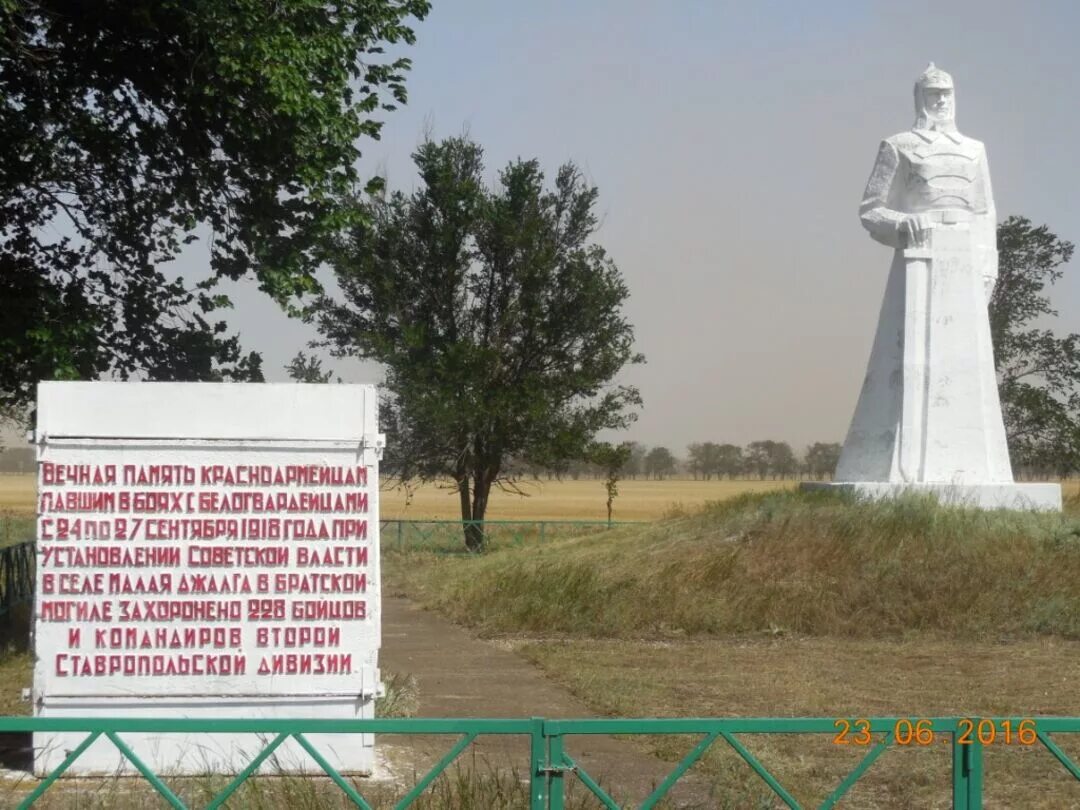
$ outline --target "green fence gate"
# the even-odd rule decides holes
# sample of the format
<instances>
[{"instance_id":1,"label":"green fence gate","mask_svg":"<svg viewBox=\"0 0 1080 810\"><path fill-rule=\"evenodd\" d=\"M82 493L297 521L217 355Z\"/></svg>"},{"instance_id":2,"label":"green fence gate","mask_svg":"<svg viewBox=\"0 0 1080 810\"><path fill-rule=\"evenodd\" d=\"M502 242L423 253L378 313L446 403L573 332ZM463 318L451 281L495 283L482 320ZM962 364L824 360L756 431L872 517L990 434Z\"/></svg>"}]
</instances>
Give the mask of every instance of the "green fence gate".
<instances>
[{"instance_id":1,"label":"green fence gate","mask_svg":"<svg viewBox=\"0 0 1080 810\"><path fill-rule=\"evenodd\" d=\"M403 810L413 804L479 735L517 735L529 740L530 810L564 810L567 782L577 780L606 808L613 810L624 807L568 753L566 742L571 737L594 735L694 735L701 739L639 806L643 810L655 807L712 745L729 745L784 804L793 809L802 806L780 782L745 746L738 736L787 734L836 735L840 732L869 735L866 753L819 807L832 808L881 756L894 747L946 743L951 757L953 807L962 810L982 808L983 750L991 744L1042 745L1079 781L1080 770L1050 735L1080 732L1080 718L959 717L850 719L818 718L591 719L580 720L518 719L376 719L372 720L80 718L0 717L0 732L67 732L86 733L85 739L19 803L20 808L30 808L96 740L105 736L171 806L180 810L187 806L121 737L129 733L241 733L265 736L263 749L208 802L207 808L220 808L284 741L293 738L357 808L372 809L355 785L335 770L305 736L312 734L352 734L439 735L457 738L445 754L395 805L395 810Z\"/></svg>"}]
</instances>

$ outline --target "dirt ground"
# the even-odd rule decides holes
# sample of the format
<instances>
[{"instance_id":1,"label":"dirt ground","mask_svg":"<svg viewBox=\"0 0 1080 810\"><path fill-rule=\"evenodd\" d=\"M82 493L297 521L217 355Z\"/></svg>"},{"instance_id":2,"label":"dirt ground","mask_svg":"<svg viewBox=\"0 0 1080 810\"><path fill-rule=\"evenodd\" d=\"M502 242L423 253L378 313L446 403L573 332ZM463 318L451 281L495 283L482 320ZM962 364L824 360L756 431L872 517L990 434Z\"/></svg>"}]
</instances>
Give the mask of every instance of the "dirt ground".
<instances>
[{"instance_id":1,"label":"dirt ground","mask_svg":"<svg viewBox=\"0 0 1080 810\"><path fill-rule=\"evenodd\" d=\"M599 715L565 688L545 676L541 670L502 644L477 639L466 631L400 597L383 596L383 646L379 655L383 672L407 673L416 678L419 688L419 718L585 718ZM647 754L627 741L600 736L572 740L566 747L571 756L621 802L641 802L674 766ZM406 784L435 763L454 743L455 739L381 737L376 742L394 777ZM462 756L462 762L481 762L488 766L517 772L524 778L529 766L529 740L510 737L479 738ZM670 795L678 807L713 807L705 782L692 778L676 784Z\"/></svg>"}]
</instances>

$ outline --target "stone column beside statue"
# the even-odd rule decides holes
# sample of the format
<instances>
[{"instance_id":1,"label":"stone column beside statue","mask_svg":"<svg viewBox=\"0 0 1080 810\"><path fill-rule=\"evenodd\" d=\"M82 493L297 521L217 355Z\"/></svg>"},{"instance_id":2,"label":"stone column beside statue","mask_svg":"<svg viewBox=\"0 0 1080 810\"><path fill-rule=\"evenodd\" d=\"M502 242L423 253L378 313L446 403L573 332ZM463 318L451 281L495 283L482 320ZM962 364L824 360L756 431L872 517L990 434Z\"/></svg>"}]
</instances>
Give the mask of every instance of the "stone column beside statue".
<instances>
[{"instance_id":1,"label":"stone column beside statue","mask_svg":"<svg viewBox=\"0 0 1080 810\"><path fill-rule=\"evenodd\" d=\"M909 490L933 492L942 500L986 507L1061 509L1061 489L1057 483L1014 483L999 398L987 306L997 277L996 216L984 144L957 131L953 79L931 63L915 84L916 121L912 129L883 140L860 206L860 219L872 238L894 251L876 333L862 389L831 485L878 498Z\"/></svg>"}]
</instances>

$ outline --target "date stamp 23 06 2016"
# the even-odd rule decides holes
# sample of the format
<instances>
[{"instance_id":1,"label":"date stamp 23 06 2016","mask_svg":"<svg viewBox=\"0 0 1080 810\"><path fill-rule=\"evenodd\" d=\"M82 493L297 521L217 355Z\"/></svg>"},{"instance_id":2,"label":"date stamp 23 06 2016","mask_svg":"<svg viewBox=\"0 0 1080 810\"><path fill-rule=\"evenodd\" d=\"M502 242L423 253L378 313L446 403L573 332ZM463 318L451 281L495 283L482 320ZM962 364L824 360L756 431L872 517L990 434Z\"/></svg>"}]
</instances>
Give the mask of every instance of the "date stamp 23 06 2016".
<instances>
[{"instance_id":1,"label":"date stamp 23 06 2016","mask_svg":"<svg viewBox=\"0 0 1080 810\"><path fill-rule=\"evenodd\" d=\"M934 720L922 718L899 718L884 737L875 741L882 742L891 737L891 741L902 746L912 745L929 746L935 743L954 743L961 745L970 745L977 742L982 745L1033 745L1038 740L1035 720L1031 718L1017 720L961 719L955 723L950 722L948 730L934 729ZM838 732L833 739L833 743L839 745L870 745L875 742L870 720L863 718L838 718L833 723Z\"/></svg>"}]
</instances>

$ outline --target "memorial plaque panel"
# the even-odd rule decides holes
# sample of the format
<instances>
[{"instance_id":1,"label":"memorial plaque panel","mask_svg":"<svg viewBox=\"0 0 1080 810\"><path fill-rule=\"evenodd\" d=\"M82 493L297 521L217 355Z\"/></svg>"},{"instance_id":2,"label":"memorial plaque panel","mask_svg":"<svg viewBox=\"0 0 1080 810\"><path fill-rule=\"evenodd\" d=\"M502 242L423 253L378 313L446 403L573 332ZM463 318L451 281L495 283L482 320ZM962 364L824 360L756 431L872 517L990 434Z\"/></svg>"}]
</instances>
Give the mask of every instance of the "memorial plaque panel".
<instances>
[{"instance_id":1,"label":"memorial plaque panel","mask_svg":"<svg viewBox=\"0 0 1080 810\"><path fill-rule=\"evenodd\" d=\"M359 385L119 383L41 383L38 398L38 564L35 618L34 710L38 716L371 717L378 684L378 651L380 643L378 468L383 442L378 432L375 388ZM236 734L199 737L132 735L129 745L155 768L176 773L241 769L260 747L257 739ZM371 735L313 737L335 768L370 773L374 761ZM71 734L39 734L34 736L38 771L54 768L79 741ZM74 766L76 772L113 772L123 763L109 741L98 740ZM296 746L278 749L274 769L317 769L307 754Z\"/></svg>"}]
</instances>

